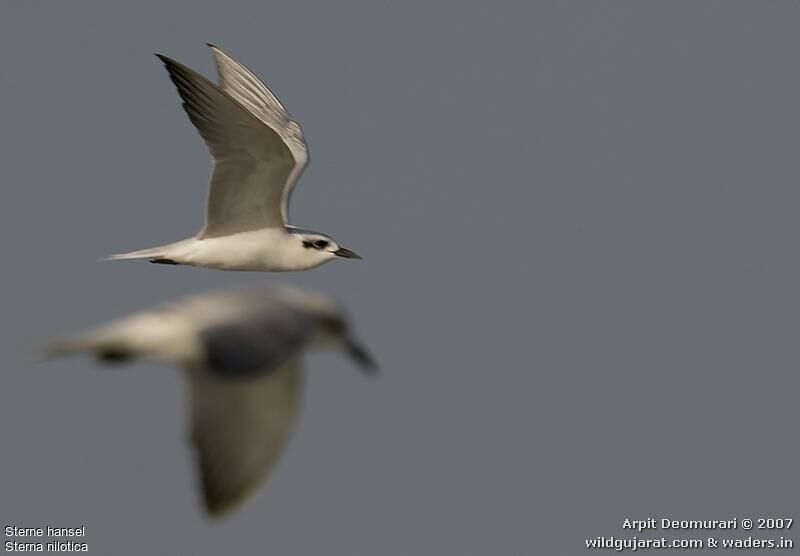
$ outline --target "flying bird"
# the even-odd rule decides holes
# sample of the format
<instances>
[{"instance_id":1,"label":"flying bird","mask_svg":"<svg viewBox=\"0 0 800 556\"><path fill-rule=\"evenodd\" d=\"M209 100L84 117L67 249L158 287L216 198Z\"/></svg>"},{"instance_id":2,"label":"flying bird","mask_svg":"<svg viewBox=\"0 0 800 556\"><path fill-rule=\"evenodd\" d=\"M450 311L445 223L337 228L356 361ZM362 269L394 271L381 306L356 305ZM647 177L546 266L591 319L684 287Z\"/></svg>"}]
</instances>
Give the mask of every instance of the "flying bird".
<instances>
[{"instance_id":1,"label":"flying bird","mask_svg":"<svg viewBox=\"0 0 800 556\"><path fill-rule=\"evenodd\" d=\"M204 506L210 516L220 516L230 511L252 494L276 462L295 420L302 383L300 356L307 348L327 347L342 350L368 373L377 368L368 352L354 338L343 309L326 295L285 286L264 289L216 292L187 298L147 310L50 344L44 350L51 357L89 351L104 363L118 363L141 358L175 365L181 368L188 379L191 435Z\"/></svg>"},{"instance_id":2,"label":"flying bird","mask_svg":"<svg viewBox=\"0 0 800 556\"><path fill-rule=\"evenodd\" d=\"M220 83L216 84L184 65L164 55L156 54L164 64L182 100L185 111L205 143L213 159L213 166L208 197L205 226L195 237L152 248L112 255L108 259L148 259L154 263L186 265L226 270L265 271L293 271L309 269L336 258L360 259L359 254L340 246L330 235L289 226L289 203L292 190L309 159L307 146L301 129L266 85L248 69L216 46L209 44L216 64Z\"/></svg>"}]
</instances>

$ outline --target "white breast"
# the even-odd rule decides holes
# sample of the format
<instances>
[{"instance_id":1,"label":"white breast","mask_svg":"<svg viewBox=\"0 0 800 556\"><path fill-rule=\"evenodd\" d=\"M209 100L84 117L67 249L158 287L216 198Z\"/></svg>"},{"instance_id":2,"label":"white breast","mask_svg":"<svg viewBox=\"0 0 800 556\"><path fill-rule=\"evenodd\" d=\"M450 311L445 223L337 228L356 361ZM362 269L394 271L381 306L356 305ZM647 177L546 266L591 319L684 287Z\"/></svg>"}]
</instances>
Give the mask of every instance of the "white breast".
<instances>
[{"instance_id":1,"label":"white breast","mask_svg":"<svg viewBox=\"0 0 800 556\"><path fill-rule=\"evenodd\" d=\"M182 247L181 253L176 253L176 259L185 264L226 270L275 271L297 270L306 268L302 250L297 249L296 243L287 232L277 229L263 229L225 236L200 239L196 239Z\"/></svg>"}]
</instances>

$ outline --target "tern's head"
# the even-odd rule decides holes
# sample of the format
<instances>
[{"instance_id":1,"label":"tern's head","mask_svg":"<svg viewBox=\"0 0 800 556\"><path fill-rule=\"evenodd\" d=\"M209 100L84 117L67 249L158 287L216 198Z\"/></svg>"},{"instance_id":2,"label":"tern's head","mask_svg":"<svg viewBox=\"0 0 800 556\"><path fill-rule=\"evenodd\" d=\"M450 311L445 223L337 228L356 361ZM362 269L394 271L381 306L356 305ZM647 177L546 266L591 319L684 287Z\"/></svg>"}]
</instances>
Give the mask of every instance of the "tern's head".
<instances>
[{"instance_id":1,"label":"tern's head","mask_svg":"<svg viewBox=\"0 0 800 556\"><path fill-rule=\"evenodd\" d=\"M361 259L361 257L356 253L339 245L334 239L327 235L315 232L295 230L291 230L291 235L295 244L295 250L300 252L303 259L309 262L312 266L316 266L325 262L336 258L355 259Z\"/></svg>"},{"instance_id":2,"label":"tern's head","mask_svg":"<svg viewBox=\"0 0 800 556\"><path fill-rule=\"evenodd\" d=\"M320 325L317 334L317 343L328 344L344 353L363 371L368 374L374 374L378 371L377 363L369 352L355 337L344 315L340 312L334 315L324 315L319 321Z\"/></svg>"},{"instance_id":3,"label":"tern's head","mask_svg":"<svg viewBox=\"0 0 800 556\"><path fill-rule=\"evenodd\" d=\"M313 317L314 330L311 342L316 348L326 348L341 351L366 373L372 374L377 372L377 363L366 348L359 342L354 333L346 312L341 305L326 295L306 290L302 290L289 286L282 286L273 290L286 304Z\"/></svg>"}]
</instances>

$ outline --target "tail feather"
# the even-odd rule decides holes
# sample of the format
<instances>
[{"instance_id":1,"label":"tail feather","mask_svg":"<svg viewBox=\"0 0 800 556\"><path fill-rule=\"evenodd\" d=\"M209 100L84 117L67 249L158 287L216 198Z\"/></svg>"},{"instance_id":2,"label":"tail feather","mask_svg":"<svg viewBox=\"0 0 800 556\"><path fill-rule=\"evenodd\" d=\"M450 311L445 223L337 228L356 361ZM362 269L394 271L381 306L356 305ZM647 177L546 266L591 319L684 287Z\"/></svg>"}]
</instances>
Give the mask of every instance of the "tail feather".
<instances>
[{"instance_id":1,"label":"tail feather","mask_svg":"<svg viewBox=\"0 0 800 556\"><path fill-rule=\"evenodd\" d=\"M106 257L106 260L149 259L171 260L176 251L179 253L184 246L192 240L184 240L160 246L124 253L114 254Z\"/></svg>"},{"instance_id":2,"label":"tail feather","mask_svg":"<svg viewBox=\"0 0 800 556\"><path fill-rule=\"evenodd\" d=\"M95 342L87 338L77 337L72 338L65 338L51 342L42 347L41 351L43 355L44 359L48 360L59 357L73 354L85 351L93 351L95 348Z\"/></svg>"},{"instance_id":3,"label":"tail feather","mask_svg":"<svg viewBox=\"0 0 800 556\"><path fill-rule=\"evenodd\" d=\"M42 353L44 359L48 360L58 357L85 353L94 356L103 363L117 363L141 357L159 361L171 361L175 359L185 359L185 353L194 349L194 343L191 336L192 324L179 312L174 315L163 310L140 312L85 331L59 338L43 346Z\"/></svg>"},{"instance_id":4,"label":"tail feather","mask_svg":"<svg viewBox=\"0 0 800 556\"><path fill-rule=\"evenodd\" d=\"M46 361L63 356L74 355L80 353L87 353L92 354L100 361L107 364L112 364L121 363L134 358L134 354L120 345L114 343L98 341L95 337L77 337L75 338L67 338L55 341L46 345L42 349L43 359Z\"/></svg>"},{"instance_id":5,"label":"tail feather","mask_svg":"<svg viewBox=\"0 0 800 556\"><path fill-rule=\"evenodd\" d=\"M160 247L157 247L139 250L125 253L113 254L105 258L105 260L124 260L133 259L156 258L164 258L164 246Z\"/></svg>"}]
</instances>

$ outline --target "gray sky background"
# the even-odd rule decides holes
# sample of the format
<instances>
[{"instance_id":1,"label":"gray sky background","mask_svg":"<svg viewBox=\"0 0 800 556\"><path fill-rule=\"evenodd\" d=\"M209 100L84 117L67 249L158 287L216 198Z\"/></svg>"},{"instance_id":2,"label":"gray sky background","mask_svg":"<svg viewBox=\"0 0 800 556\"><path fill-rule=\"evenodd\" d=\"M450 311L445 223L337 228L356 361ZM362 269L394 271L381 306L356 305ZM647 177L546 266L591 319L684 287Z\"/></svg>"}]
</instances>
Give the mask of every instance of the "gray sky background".
<instances>
[{"instance_id":1,"label":"gray sky background","mask_svg":"<svg viewBox=\"0 0 800 556\"><path fill-rule=\"evenodd\" d=\"M582 554L586 537L620 534L625 517L689 519L776 516L799 518L798 369L800 190L800 4L793 2L311 2L151 1L4 2L0 8L0 213L3 386L0 390L0 518L5 526L87 526L89 548L94 554L467 555ZM197 509L180 377L171 369L143 364L105 371L86 358L38 364L33 349L51 337L186 294L276 281L323 288L345 301L385 373L381 381L368 381L335 354L311 355L303 415L280 464L253 502L226 521L210 524ZM205 41L218 43L264 78L304 128L313 159L294 195L293 223L327 232L365 256L361 263L336 262L302 274L250 274L96 261L104 255L190 236L202 225L209 159L154 51L170 55L210 76L214 68Z\"/></svg>"}]
</instances>

